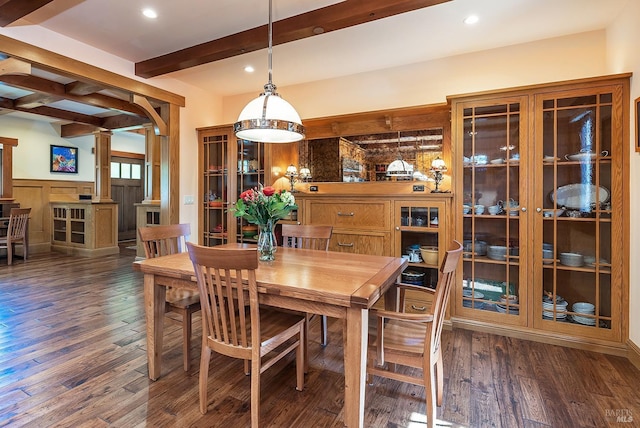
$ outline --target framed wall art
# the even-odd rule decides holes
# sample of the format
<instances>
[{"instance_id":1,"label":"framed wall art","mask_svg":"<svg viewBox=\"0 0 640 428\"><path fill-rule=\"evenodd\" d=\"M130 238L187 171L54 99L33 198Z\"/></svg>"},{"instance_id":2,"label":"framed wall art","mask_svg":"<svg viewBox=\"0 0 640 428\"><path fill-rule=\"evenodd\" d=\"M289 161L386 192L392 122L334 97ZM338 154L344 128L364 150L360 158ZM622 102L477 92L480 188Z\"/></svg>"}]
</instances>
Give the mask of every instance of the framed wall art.
<instances>
[{"instance_id":1,"label":"framed wall art","mask_svg":"<svg viewBox=\"0 0 640 428\"><path fill-rule=\"evenodd\" d=\"M78 147L73 147L54 145L50 145L50 172L67 173L78 173Z\"/></svg>"}]
</instances>

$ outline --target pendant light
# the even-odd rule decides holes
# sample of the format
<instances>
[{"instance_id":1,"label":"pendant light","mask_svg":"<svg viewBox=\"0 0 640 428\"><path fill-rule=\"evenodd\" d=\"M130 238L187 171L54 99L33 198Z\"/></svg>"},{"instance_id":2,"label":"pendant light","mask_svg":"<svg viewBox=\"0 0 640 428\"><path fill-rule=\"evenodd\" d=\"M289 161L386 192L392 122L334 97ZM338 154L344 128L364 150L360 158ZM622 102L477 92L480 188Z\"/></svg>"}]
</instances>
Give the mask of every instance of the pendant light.
<instances>
[{"instance_id":1,"label":"pendant light","mask_svg":"<svg viewBox=\"0 0 640 428\"><path fill-rule=\"evenodd\" d=\"M401 140L400 132L398 132L398 152L397 159L389 164L386 171L386 175L389 177L409 178L413 176L413 165L403 160L400 152Z\"/></svg>"},{"instance_id":2,"label":"pendant light","mask_svg":"<svg viewBox=\"0 0 640 428\"><path fill-rule=\"evenodd\" d=\"M234 125L234 132L238 138L251 141L269 143L288 143L298 141L304 138L304 128L300 117L294 108L276 92L276 86L272 81L272 0L269 0L268 45L268 81L264 87L264 92L258 97L249 102L240 113L238 120Z\"/></svg>"}]
</instances>

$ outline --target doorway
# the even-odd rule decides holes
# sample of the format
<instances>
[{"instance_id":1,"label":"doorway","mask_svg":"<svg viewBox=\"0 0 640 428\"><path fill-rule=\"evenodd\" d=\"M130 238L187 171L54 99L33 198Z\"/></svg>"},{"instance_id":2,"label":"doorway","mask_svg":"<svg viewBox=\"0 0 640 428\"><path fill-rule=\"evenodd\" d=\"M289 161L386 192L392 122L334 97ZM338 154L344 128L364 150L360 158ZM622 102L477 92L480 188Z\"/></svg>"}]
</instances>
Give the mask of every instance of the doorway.
<instances>
[{"instance_id":1,"label":"doorway","mask_svg":"<svg viewBox=\"0 0 640 428\"><path fill-rule=\"evenodd\" d=\"M111 193L113 201L118 203L118 242L136 240L136 204L142 202L144 195L144 179L143 175L144 167L144 155L133 153L124 153L120 152L116 155L111 155Z\"/></svg>"}]
</instances>

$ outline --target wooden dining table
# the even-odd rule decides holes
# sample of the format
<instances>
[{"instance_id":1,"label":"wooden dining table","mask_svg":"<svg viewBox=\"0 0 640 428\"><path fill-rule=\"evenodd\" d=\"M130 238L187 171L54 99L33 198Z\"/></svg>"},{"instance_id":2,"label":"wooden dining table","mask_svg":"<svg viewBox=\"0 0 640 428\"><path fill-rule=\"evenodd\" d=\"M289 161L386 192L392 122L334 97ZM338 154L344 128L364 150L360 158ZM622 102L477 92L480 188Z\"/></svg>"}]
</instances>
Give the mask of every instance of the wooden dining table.
<instances>
[{"instance_id":1,"label":"wooden dining table","mask_svg":"<svg viewBox=\"0 0 640 428\"><path fill-rule=\"evenodd\" d=\"M408 263L405 259L390 257L278 247L274 261L260 263L256 272L260 303L275 307L330 316L347 320L343 336L344 348L345 402L344 408L345 425L351 427L363 427L368 326L368 311L380 297L387 293L388 301L394 301L394 283ZM163 324L166 286L198 290L193 267L187 252L134 262L134 267L144 273L144 293L147 330L147 349L149 377L153 380L160 378L163 340ZM218 247L237 248L251 246L247 244L227 244Z\"/></svg>"}]
</instances>

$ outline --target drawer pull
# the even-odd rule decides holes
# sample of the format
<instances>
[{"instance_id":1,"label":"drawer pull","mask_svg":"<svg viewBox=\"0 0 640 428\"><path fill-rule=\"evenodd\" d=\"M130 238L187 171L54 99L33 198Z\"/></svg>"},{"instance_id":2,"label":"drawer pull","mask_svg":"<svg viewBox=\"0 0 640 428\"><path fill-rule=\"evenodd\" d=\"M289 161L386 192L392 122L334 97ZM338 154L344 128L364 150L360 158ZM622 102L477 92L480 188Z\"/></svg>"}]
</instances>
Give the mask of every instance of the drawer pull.
<instances>
[{"instance_id":1,"label":"drawer pull","mask_svg":"<svg viewBox=\"0 0 640 428\"><path fill-rule=\"evenodd\" d=\"M337 211L337 215L340 216L348 216L353 217L355 215L354 212L347 213L343 213L339 211L338 213Z\"/></svg>"},{"instance_id":2,"label":"drawer pull","mask_svg":"<svg viewBox=\"0 0 640 428\"><path fill-rule=\"evenodd\" d=\"M339 241L337 245L341 247L353 247L354 245L353 241L352 243L340 243Z\"/></svg>"},{"instance_id":3,"label":"drawer pull","mask_svg":"<svg viewBox=\"0 0 640 428\"><path fill-rule=\"evenodd\" d=\"M413 310L420 311L424 311L426 310L426 306L418 307L415 305L411 305L411 307Z\"/></svg>"}]
</instances>

